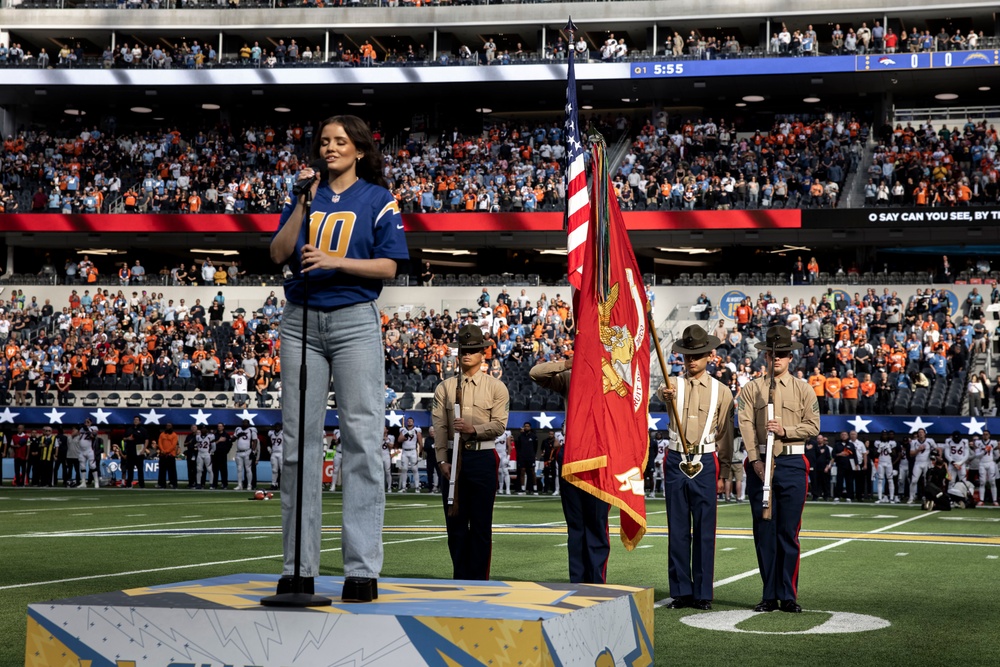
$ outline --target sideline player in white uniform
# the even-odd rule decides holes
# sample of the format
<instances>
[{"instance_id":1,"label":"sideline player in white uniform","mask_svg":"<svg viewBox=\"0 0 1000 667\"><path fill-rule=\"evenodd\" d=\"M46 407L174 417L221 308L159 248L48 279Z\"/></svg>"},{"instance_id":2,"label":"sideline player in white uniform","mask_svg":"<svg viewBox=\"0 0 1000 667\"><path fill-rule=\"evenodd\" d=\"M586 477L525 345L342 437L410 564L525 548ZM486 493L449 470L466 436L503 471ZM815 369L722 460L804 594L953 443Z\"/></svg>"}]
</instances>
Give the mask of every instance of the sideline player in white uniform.
<instances>
[{"instance_id":1,"label":"sideline player in white uniform","mask_svg":"<svg viewBox=\"0 0 1000 667\"><path fill-rule=\"evenodd\" d=\"M926 437L926 433L924 429L918 429L916 438L912 439L910 445L910 453L914 456L910 484L908 504L914 504L918 486L918 482L926 473L928 469L931 451L936 448L936 444L934 440Z\"/></svg>"},{"instance_id":2,"label":"sideline player in white uniform","mask_svg":"<svg viewBox=\"0 0 1000 667\"><path fill-rule=\"evenodd\" d=\"M945 460L948 462L948 469L949 475L953 483L959 481L965 482L967 478L967 464L970 453L969 441L961 436L957 430L952 435L952 436L946 439L943 452Z\"/></svg>"},{"instance_id":3,"label":"sideline player in white uniform","mask_svg":"<svg viewBox=\"0 0 1000 667\"><path fill-rule=\"evenodd\" d=\"M556 449L552 456L552 465L557 466L555 473L555 483L553 495L560 496L560 485L562 460L562 456L565 445L565 430L566 426L564 421L563 426L558 430L554 432L554 436Z\"/></svg>"},{"instance_id":4,"label":"sideline player in white uniform","mask_svg":"<svg viewBox=\"0 0 1000 667\"><path fill-rule=\"evenodd\" d=\"M983 436L975 441L975 455L978 459L979 483L979 501L976 506L983 506L985 502L985 489L987 484L991 487L992 506L1000 506L997 496L997 483L998 469L997 462L1000 458L1000 452L997 441L992 438L989 430L984 430Z\"/></svg>"},{"instance_id":5,"label":"sideline player in white uniform","mask_svg":"<svg viewBox=\"0 0 1000 667\"><path fill-rule=\"evenodd\" d=\"M665 498L665 490L663 487L663 467L666 454L670 443L669 439L663 438L663 432L656 432L659 437L657 441L657 451L653 467L653 487L648 497L655 498L658 487Z\"/></svg>"},{"instance_id":6,"label":"sideline player in white uniform","mask_svg":"<svg viewBox=\"0 0 1000 667\"><path fill-rule=\"evenodd\" d=\"M198 426L194 426L193 430L196 452L196 476L194 488L199 489L211 489L213 477L213 458L216 450L215 437L214 433L207 428L202 431ZM202 482L203 478L205 482L203 486Z\"/></svg>"},{"instance_id":7,"label":"sideline player in white uniform","mask_svg":"<svg viewBox=\"0 0 1000 667\"><path fill-rule=\"evenodd\" d=\"M381 452L382 456L384 472L384 481L387 494L391 491L392 482L391 463L391 457L395 442L391 434L390 435L387 426L384 430L382 448Z\"/></svg>"},{"instance_id":8,"label":"sideline player in white uniform","mask_svg":"<svg viewBox=\"0 0 1000 667\"><path fill-rule=\"evenodd\" d=\"M423 447L422 431L419 427L415 427L413 418L407 418L406 427L401 429L397 441L401 447L399 493L405 492L408 485L407 481L412 471L414 491L420 494L420 480L418 467L419 453Z\"/></svg>"},{"instance_id":9,"label":"sideline player in white uniform","mask_svg":"<svg viewBox=\"0 0 1000 667\"><path fill-rule=\"evenodd\" d=\"M887 431L883 431L879 438L875 440L874 444L878 459L877 474L877 503L888 503L897 502L896 495L893 464L893 452L897 445L896 441L890 438Z\"/></svg>"},{"instance_id":10,"label":"sideline player in white uniform","mask_svg":"<svg viewBox=\"0 0 1000 667\"><path fill-rule=\"evenodd\" d=\"M499 493L506 495L510 495L511 483L510 484L509 457L510 451L509 447L512 437L509 430L504 430L506 431L495 439L495 445L497 454L499 458L498 471Z\"/></svg>"},{"instance_id":11,"label":"sideline player in white uniform","mask_svg":"<svg viewBox=\"0 0 1000 667\"><path fill-rule=\"evenodd\" d=\"M244 419L241 426L236 428L233 435L236 446L236 452L235 457L237 477L237 485L235 490L239 491L245 489L250 490L252 477L252 471L250 459L251 450L256 448L258 439L256 427L251 426L249 420ZM246 483L244 486L244 478Z\"/></svg>"},{"instance_id":12,"label":"sideline player in white uniform","mask_svg":"<svg viewBox=\"0 0 1000 667\"><path fill-rule=\"evenodd\" d=\"M283 458L283 440L284 436L280 421L273 426L270 436L271 449L270 454L270 461L272 469L272 481L271 490L276 490L280 489L281 473Z\"/></svg>"},{"instance_id":13,"label":"sideline player in white uniform","mask_svg":"<svg viewBox=\"0 0 1000 667\"><path fill-rule=\"evenodd\" d=\"M98 436L98 428L92 424L91 418L87 418L78 432L79 444L79 453L78 462L80 474L80 485L76 488L83 488L87 486L88 475L92 470L94 477L94 488L98 488L100 471L95 460L95 446Z\"/></svg>"}]
</instances>

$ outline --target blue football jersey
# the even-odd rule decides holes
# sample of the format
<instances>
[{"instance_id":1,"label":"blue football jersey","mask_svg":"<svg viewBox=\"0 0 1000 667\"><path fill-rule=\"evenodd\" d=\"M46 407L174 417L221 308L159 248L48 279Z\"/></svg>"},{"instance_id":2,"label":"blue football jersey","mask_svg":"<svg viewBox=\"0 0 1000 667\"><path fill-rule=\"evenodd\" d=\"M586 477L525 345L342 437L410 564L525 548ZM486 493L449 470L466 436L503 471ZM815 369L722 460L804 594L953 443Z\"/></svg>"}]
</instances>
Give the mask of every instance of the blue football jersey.
<instances>
[{"instance_id":1,"label":"blue football jersey","mask_svg":"<svg viewBox=\"0 0 1000 667\"><path fill-rule=\"evenodd\" d=\"M284 282L285 296L290 303L304 305L304 281L300 269L301 251L307 241L331 255L357 259L389 258L403 263L409 259L398 203L387 189L360 179L341 194L337 202L332 201L333 192L327 183L321 184L313 201L308 218L308 225L304 224L293 254L287 262L293 274ZM309 306L323 311L377 299L382 289L382 280L367 279L333 270L314 270L309 273ZM295 208L297 197L291 195L281 214L278 231L288 220Z\"/></svg>"}]
</instances>

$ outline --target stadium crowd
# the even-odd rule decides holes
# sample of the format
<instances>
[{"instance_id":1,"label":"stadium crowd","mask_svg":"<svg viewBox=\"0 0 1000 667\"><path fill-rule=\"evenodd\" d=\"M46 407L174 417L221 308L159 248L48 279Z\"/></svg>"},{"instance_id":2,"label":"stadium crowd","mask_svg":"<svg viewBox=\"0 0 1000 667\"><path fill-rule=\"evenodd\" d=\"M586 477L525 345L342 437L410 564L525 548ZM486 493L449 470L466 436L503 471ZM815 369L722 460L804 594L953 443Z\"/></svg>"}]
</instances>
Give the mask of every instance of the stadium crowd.
<instances>
[{"instance_id":1,"label":"stadium crowd","mask_svg":"<svg viewBox=\"0 0 1000 667\"><path fill-rule=\"evenodd\" d=\"M583 62L619 62L650 58L707 60L741 58L884 54L969 50L995 47L997 38L984 32L944 25L936 32L926 28L885 28L880 19L860 19L854 23L821 25L819 34L812 24L789 27L785 22L762 43L754 44L718 27L693 28L684 35L676 30L661 43L636 50L626 43L630 38L620 32L581 32L571 45L561 34L533 48L502 34L481 36L482 45L459 44L452 50L431 51L419 40L390 47L358 35L326 48L301 43L289 36L271 36L263 42L245 42L220 55L212 44L163 37L154 45L121 43L98 48L78 41L56 42L58 49L51 53L41 46L36 54L18 42L0 46L0 67L76 68L83 67L116 68L196 68L219 66L263 67L270 68L328 65L351 67L432 65L503 65L564 59L571 50ZM86 5L138 9L271 7L271 2L228 0L218 2L190 0L107 0L86 0ZM276 2L277 6L315 7L410 6L416 7L474 3L445 0L389 0L376 2L357 0L305 0L293 3ZM51 8L55 0L27 0L17 6ZM63 0L64 6L76 6L74 0Z\"/></svg>"},{"instance_id":2,"label":"stadium crowd","mask_svg":"<svg viewBox=\"0 0 1000 667\"><path fill-rule=\"evenodd\" d=\"M981 414L1000 398L1000 386L974 367L974 355L987 351L993 328L986 322L984 297L975 286L961 305L962 313L952 313L948 297L935 288L919 289L906 300L887 288L879 295L874 288L853 295L828 289L825 294L793 303L786 297L779 299L769 290L754 299L748 297L735 308L732 326L723 318L711 331L724 342L710 357L708 370L730 387L737 399L741 386L766 372L763 357L755 348L767 327L779 324L789 327L805 348L794 353L790 370L813 387L824 414L915 414L941 412L948 405L957 415L968 395L969 414ZM670 355L671 373L683 370L680 355ZM990 299L1000 302L1000 290L994 289Z\"/></svg>"},{"instance_id":3,"label":"stadium crowd","mask_svg":"<svg viewBox=\"0 0 1000 667\"><path fill-rule=\"evenodd\" d=\"M242 368L249 393L273 391L280 372L278 326L285 303L272 292L259 309L226 311L224 288L209 302L164 299L139 261L115 263L111 287L97 283L98 268L87 255L66 261L59 278L73 288L66 304L43 303L15 288L1 304L0 343L5 349L0 365L0 399L22 406L33 396L37 402L53 391L61 405L66 392L92 389L232 391L234 375ZM764 371L763 358L754 348L768 326L783 324L806 345L794 358L792 370L813 386L825 413L885 414L909 408L921 388L961 386L960 405L968 388L970 413L982 413L1000 388L978 372L968 378L975 353L986 352L993 332L984 315L987 304L1000 302L1000 288L972 286L956 313L944 289L925 288L906 298L887 288L852 294L831 288L795 303L768 290L734 307L731 322L721 318L712 330L723 342L710 361L709 370L737 394L741 386ZM462 323L477 322L493 344L485 351L487 371L504 380L523 381L532 364L572 355L573 321L568 303L560 296L529 296L526 288L515 296L505 287L493 296L482 286L474 308L383 314L388 383L395 392L430 392L437 381L458 372L448 345ZM239 284L246 275L238 262L214 262L208 257L198 264L165 266L155 275L162 284L216 286ZM807 263L797 259L795 284L808 284L820 271L814 258ZM710 301L702 294L705 319L714 312ZM674 372L682 368L676 354L669 359ZM41 272L56 271L51 259L47 258ZM552 397L539 391L543 402Z\"/></svg>"},{"instance_id":4,"label":"stadium crowd","mask_svg":"<svg viewBox=\"0 0 1000 667\"><path fill-rule=\"evenodd\" d=\"M272 292L255 312L226 311L223 290L208 306L164 299L159 293L128 289L139 284L133 273L121 290L71 289L67 305L58 307L15 290L0 305L0 339L4 353L0 365L0 400L18 405L44 405L50 392L63 405L69 392L81 389L232 391L235 406L246 405L252 392L280 394L280 339L277 331L285 303ZM796 375L814 388L826 414L877 414L897 411L901 394L916 400L917 391L941 381L944 392L957 385L963 397L967 389L970 414L983 414L1000 403L1000 382L967 373L975 353L985 349L991 334L983 314L986 300L974 286L961 306L962 313L952 313L948 298L938 289L920 289L907 298L887 289L853 294L830 290L795 303L768 290L737 305L732 322L719 319L714 332L724 342L709 360L708 371L731 388L738 402L741 386L764 372L763 358L754 348L768 326L784 323L806 346L792 361ZM532 384L526 372L534 363L572 357L572 311L561 295L531 294L481 288L473 309L382 313L385 350L387 408L420 409L417 396L458 371L449 343L461 325L472 321L482 327L488 342L484 369L510 387L512 410L562 410L562 398ZM813 498L891 499L897 497L876 476L878 440L846 433L827 449L820 438L807 451L815 470L839 466L837 456L857 457L857 467L838 469L839 476L813 476ZM56 427L57 440L46 439L52 430L7 438L9 454L24 459L29 479L41 485L86 481L67 460L76 431ZM540 432L535 440L539 473L537 491L552 490L557 473L558 439ZM193 433L175 453L192 464L196 456ZM269 455L271 434L266 432L254 449L254 463ZM906 497L911 464L898 471L900 497ZM892 462L895 467L910 454L905 446L893 445ZM210 285L209 272L220 272L206 260L199 271L199 282ZM672 373L681 372L682 360L674 353L667 359ZM911 498L922 483L923 469L909 486ZM76 275L87 275L90 262L86 257L77 266ZM162 456L152 437L146 456ZM116 442L109 442L108 458L120 457ZM649 487L656 489L655 466L650 468ZM531 446L515 433L512 446ZM1000 303L1000 290L995 288L988 300ZM192 484L211 484L191 473ZM651 411L666 410L654 398ZM918 414L907 401L904 414ZM529 488L515 481L514 490Z\"/></svg>"},{"instance_id":5,"label":"stadium crowd","mask_svg":"<svg viewBox=\"0 0 1000 667\"><path fill-rule=\"evenodd\" d=\"M6 136L0 156L0 212L98 213L103 212L263 213L279 211L314 135L311 123L238 127L222 124L211 129L185 132L175 126L147 132L119 133L113 117L104 122L69 134L31 131ZM733 123L712 118L683 120L674 127L647 119L637 128L624 116L597 115L581 118L626 148L621 163L613 173L616 192L624 210L669 210L836 206L847 175L858 166L870 128L853 117L779 118L772 127L739 132ZM482 133L466 135L456 129L428 133L425 141L413 135L391 143L375 128L386 154L385 175L404 212L521 212L562 210L564 194L562 163L565 151L562 120L534 125L501 121L488 125Z\"/></svg>"},{"instance_id":6,"label":"stadium crowd","mask_svg":"<svg viewBox=\"0 0 1000 667\"><path fill-rule=\"evenodd\" d=\"M938 127L928 122L915 128L911 123L898 123L879 132L879 144L875 149L865 188L865 206L953 207L974 204L995 204L1000 196L998 188L998 136L994 125L969 118L962 126L942 124Z\"/></svg>"}]
</instances>

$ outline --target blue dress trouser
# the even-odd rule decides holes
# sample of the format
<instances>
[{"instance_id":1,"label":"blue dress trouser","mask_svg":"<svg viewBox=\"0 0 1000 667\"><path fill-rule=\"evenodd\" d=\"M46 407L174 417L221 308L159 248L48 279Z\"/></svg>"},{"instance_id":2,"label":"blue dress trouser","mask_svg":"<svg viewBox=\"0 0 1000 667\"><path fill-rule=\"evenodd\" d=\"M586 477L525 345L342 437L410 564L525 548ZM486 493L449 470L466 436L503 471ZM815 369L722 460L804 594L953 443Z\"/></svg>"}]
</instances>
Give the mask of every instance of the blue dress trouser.
<instances>
[{"instance_id":1,"label":"blue dress trouser","mask_svg":"<svg viewBox=\"0 0 1000 667\"><path fill-rule=\"evenodd\" d=\"M610 507L608 503L564 480L560 487L560 496L567 525L567 543L570 583L581 583L605 584L610 550L610 542L608 528L608 518Z\"/></svg>"},{"instance_id":2,"label":"blue dress trouser","mask_svg":"<svg viewBox=\"0 0 1000 667\"><path fill-rule=\"evenodd\" d=\"M772 480L771 493L772 520L768 521L762 520L763 482L745 461L747 489L752 511L754 538L757 558L763 585L762 600L795 600L797 596L797 586L800 554L801 550L798 537L806 497L808 477L808 465L804 456L800 455L777 456Z\"/></svg>"},{"instance_id":3,"label":"blue dress trouser","mask_svg":"<svg viewBox=\"0 0 1000 667\"><path fill-rule=\"evenodd\" d=\"M492 524L494 503L496 498L498 457L494 449L482 450L469 450L461 449L461 466L456 484L456 501L458 505L456 516L449 516L447 503L450 480L443 479L440 484L444 506L449 550L453 565L453 578L457 580L489 580L492 551Z\"/></svg>"},{"instance_id":4,"label":"blue dress trouser","mask_svg":"<svg viewBox=\"0 0 1000 667\"><path fill-rule=\"evenodd\" d=\"M714 564L717 514L717 495L718 462L715 453L701 455L702 469L694 478L690 478L680 470L679 465L684 458L681 453L669 449L665 458L663 475L669 537L668 570L670 596L675 599L679 597L692 597L699 600L713 600Z\"/></svg>"}]
</instances>

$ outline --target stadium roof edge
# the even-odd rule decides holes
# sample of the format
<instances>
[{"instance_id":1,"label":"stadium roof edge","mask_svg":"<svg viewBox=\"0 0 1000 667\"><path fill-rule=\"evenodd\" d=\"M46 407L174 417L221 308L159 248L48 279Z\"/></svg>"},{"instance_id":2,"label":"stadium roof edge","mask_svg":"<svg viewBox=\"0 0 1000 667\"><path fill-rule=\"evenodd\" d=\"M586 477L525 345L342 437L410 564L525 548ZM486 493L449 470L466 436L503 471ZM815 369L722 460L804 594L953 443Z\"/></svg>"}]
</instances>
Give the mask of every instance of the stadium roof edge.
<instances>
[{"instance_id":1,"label":"stadium roof edge","mask_svg":"<svg viewBox=\"0 0 1000 667\"><path fill-rule=\"evenodd\" d=\"M792 8L783 0L764 0L754 3L735 2L731 0L682 0L668 4L654 0L635 0L631 2L548 3L489 6L477 6L474 21L465 7L429 7L416 10L407 8L303 9L287 8L277 15L272 9L213 10L209 9L131 12L97 9L78 10L0 9L0 22L7 30L43 27L48 30L108 30L110 24L116 30L192 30L192 25L200 25L206 30L273 30L277 27L296 29L322 29L336 31L385 28L443 30L467 27L562 25L569 14L581 30L603 30L618 24L640 21L645 23L676 22L757 17L785 17L871 13L873 17L939 11L994 10L996 2L969 2L951 3L938 0L920 0L884 7L873 6L872 0L842 0L835 6L821 0L799 2ZM72 10L72 21L60 22L51 20Z\"/></svg>"}]
</instances>

